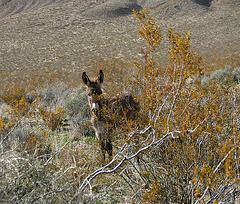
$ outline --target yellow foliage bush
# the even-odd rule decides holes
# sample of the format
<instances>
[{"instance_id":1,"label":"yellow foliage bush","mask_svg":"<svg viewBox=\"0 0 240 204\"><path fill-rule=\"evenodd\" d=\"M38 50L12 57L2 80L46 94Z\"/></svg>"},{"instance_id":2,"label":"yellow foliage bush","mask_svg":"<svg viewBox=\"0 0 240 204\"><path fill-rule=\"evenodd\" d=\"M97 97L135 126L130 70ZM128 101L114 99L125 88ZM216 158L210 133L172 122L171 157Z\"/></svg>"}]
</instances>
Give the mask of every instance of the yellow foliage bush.
<instances>
[{"instance_id":1,"label":"yellow foliage bush","mask_svg":"<svg viewBox=\"0 0 240 204\"><path fill-rule=\"evenodd\" d=\"M239 116L239 97L236 98L239 89L235 87L227 86L211 81L206 85L202 85L202 79L204 75L204 69L201 58L191 50L190 41L190 31L186 35L182 35L170 29L168 34L168 38L171 45L169 52L169 66L164 70L154 61L154 51L161 41L160 29L146 11L140 12L134 12L140 22L141 27L139 32L146 40L149 49L144 51L145 64L135 63L138 70L137 81L137 89L142 91L138 93L144 112L149 115L149 120L152 127L156 133L156 137L160 139L165 135L171 134L172 138L165 141L158 150L154 149L144 155L143 160L151 160L160 168L165 169L165 173L158 172L151 164L148 168L153 168L156 173L147 176L151 182L150 190L143 194L143 200L147 202L153 202L152 199L157 198L161 192L165 192L161 197L164 203L172 202L183 203L190 203L199 198L193 198L193 192L197 189L201 196L208 190L216 191L220 184L228 185L230 180L235 185L239 184L237 177L238 172L237 168L239 160L239 132L239 124L237 119ZM192 181L194 185L189 185Z\"/></svg>"},{"instance_id":2,"label":"yellow foliage bush","mask_svg":"<svg viewBox=\"0 0 240 204\"><path fill-rule=\"evenodd\" d=\"M49 110L44 109L40 108L39 107L39 112L42 118L46 123L49 128L53 131L57 129L62 124L60 123L64 120L65 112L62 107L57 107L56 111L52 111L51 105Z\"/></svg>"}]
</instances>

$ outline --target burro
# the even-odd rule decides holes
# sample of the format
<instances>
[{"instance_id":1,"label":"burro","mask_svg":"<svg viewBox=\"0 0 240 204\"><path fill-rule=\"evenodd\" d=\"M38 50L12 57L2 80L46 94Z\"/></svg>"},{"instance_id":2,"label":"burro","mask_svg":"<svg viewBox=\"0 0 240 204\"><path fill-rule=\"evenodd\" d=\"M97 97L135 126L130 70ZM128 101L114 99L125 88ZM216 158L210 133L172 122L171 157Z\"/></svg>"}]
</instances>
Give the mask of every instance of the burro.
<instances>
[{"instance_id":1,"label":"burro","mask_svg":"<svg viewBox=\"0 0 240 204\"><path fill-rule=\"evenodd\" d=\"M89 78L85 72L82 73L82 78L83 82L87 87L87 92L88 102L90 107L91 113L91 123L95 132L95 136L99 142L102 153L102 158L104 162L106 151L111 159L113 148L112 141L110 136L112 132L121 126L128 124L135 120L137 116L137 112L139 111L139 104L133 97L131 93L127 92L122 93L110 98L105 98L101 88L104 78L104 74L102 70L99 71L99 76L95 78Z\"/></svg>"}]
</instances>

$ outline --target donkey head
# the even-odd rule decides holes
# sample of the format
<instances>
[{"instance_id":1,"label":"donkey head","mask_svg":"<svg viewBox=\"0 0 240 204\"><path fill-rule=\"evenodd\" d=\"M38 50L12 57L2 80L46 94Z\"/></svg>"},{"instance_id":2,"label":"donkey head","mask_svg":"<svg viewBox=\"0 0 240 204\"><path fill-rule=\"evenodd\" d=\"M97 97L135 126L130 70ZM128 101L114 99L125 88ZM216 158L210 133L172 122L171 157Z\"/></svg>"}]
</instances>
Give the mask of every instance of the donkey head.
<instances>
[{"instance_id":1,"label":"donkey head","mask_svg":"<svg viewBox=\"0 0 240 204\"><path fill-rule=\"evenodd\" d=\"M86 73L87 72L83 72L82 77L83 82L87 87L87 92L89 105L91 110L98 108L99 108L99 95L101 95L102 94L101 85L103 83L104 75L102 70L99 71L99 76L97 78L93 79L89 79L89 78Z\"/></svg>"}]
</instances>

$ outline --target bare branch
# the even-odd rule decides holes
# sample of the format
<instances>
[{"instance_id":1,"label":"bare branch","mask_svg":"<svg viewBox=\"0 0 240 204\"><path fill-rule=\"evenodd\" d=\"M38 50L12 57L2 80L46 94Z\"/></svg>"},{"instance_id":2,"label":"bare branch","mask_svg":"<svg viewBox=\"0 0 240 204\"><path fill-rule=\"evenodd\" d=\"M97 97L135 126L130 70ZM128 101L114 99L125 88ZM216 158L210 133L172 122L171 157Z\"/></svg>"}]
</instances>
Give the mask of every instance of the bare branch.
<instances>
[{"instance_id":1,"label":"bare branch","mask_svg":"<svg viewBox=\"0 0 240 204\"><path fill-rule=\"evenodd\" d=\"M97 170L91 174L84 180L79 188L79 189L78 193L74 196L72 200L80 194L80 192L84 191L88 184L89 185L91 181L101 174L109 174L115 172L118 168L122 166L123 163L137 157L140 153L145 151L152 147L153 147L160 144L162 142L169 137L173 138L171 137L176 133L174 132L170 132L163 136L161 139L157 140L155 138L152 138L152 142L148 145L144 147L139 150L134 154L130 156L127 156L123 154L126 149L129 146L125 143L122 147L121 150L113 159L110 163L101 168ZM120 156L122 156L124 157L114 168L109 170L104 170L107 168L111 166ZM143 134L149 130L150 130L151 127L149 126L142 131L138 132L138 134ZM151 134L153 130L149 133L150 134ZM130 134L131 136L134 134Z\"/></svg>"},{"instance_id":2,"label":"bare branch","mask_svg":"<svg viewBox=\"0 0 240 204\"><path fill-rule=\"evenodd\" d=\"M221 166L231 153L236 147L235 147L231 149L226 155L219 163L218 165L213 172L213 174L215 174L219 168Z\"/></svg>"}]
</instances>

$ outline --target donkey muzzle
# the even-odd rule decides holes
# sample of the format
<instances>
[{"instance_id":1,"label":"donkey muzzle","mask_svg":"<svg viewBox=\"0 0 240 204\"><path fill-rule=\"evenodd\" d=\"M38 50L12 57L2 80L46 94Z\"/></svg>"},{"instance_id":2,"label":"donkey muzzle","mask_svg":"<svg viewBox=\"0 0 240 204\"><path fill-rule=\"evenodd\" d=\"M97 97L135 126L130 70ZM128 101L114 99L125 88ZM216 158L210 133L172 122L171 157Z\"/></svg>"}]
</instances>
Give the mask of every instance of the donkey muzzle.
<instances>
[{"instance_id":1,"label":"donkey muzzle","mask_svg":"<svg viewBox=\"0 0 240 204\"><path fill-rule=\"evenodd\" d=\"M98 109L99 108L99 104L97 103L93 103L92 106L92 111L94 109Z\"/></svg>"}]
</instances>

